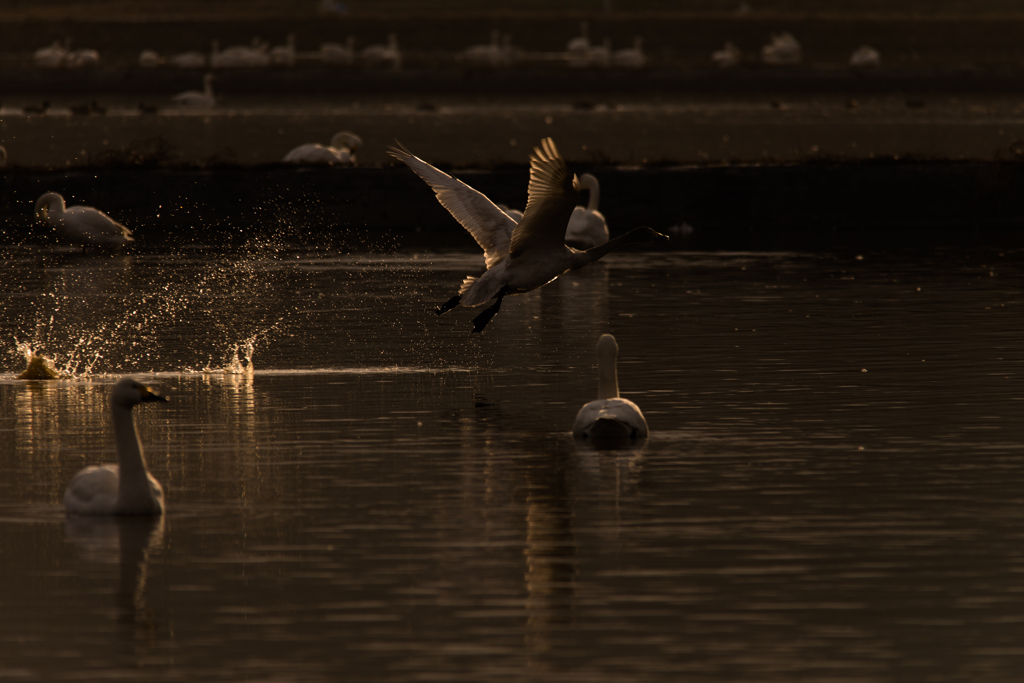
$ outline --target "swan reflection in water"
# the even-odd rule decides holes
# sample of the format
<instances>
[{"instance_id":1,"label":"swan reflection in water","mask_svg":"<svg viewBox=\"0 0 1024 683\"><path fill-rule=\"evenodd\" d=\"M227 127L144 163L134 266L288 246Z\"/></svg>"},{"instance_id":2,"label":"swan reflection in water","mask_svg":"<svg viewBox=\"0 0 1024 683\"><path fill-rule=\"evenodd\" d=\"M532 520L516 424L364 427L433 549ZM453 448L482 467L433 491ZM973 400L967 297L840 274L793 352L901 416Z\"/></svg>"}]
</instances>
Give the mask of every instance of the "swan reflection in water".
<instances>
[{"instance_id":1,"label":"swan reflection in water","mask_svg":"<svg viewBox=\"0 0 1024 683\"><path fill-rule=\"evenodd\" d=\"M147 607L146 593L150 555L164 544L165 520L162 516L97 516L91 517L69 516L65 523L65 540L78 551L79 556L86 561L103 564L118 564L119 572L115 601L118 623L137 627L136 632L149 632L155 628L156 620L152 610Z\"/></svg>"}]
</instances>

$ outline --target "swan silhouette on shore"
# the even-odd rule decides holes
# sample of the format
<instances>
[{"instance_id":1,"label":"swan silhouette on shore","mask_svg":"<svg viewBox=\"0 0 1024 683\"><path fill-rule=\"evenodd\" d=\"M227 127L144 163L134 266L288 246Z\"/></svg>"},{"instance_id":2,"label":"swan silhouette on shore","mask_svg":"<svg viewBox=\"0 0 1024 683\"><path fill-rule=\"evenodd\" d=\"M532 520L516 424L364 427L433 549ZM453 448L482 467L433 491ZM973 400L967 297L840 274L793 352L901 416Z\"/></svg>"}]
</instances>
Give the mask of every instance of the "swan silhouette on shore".
<instances>
[{"instance_id":1,"label":"swan silhouette on shore","mask_svg":"<svg viewBox=\"0 0 1024 683\"><path fill-rule=\"evenodd\" d=\"M162 488L158 481L149 473L132 416L132 408L141 403L169 400L130 378L123 378L113 388L110 401L118 460L118 465L89 466L77 473L64 492L64 501L67 513L78 515L161 515L164 511L164 497Z\"/></svg>"},{"instance_id":2,"label":"swan silhouette on shore","mask_svg":"<svg viewBox=\"0 0 1024 683\"><path fill-rule=\"evenodd\" d=\"M567 227L565 238L565 244L577 249L587 249L607 242L609 238L609 231L604 217L598 209L600 198L600 190L599 183L596 177L590 174L584 174L579 177L580 190L587 190L589 194L588 203L586 207L579 205L574 208Z\"/></svg>"},{"instance_id":3,"label":"swan silhouette on shore","mask_svg":"<svg viewBox=\"0 0 1024 683\"><path fill-rule=\"evenodd\" d=\"M64 198L58 193L48 192L39 197L35 206L36 219L51 226L66 240L75 243L84 244L115 245L133 241L132 231L95 208L86 206L76 206L66 207Z\"/></svg>"},{"instance_id":4,"label":"swan silhouette on shore","mask_svg":"<svg viewBox=\"0 0 1024 683\"><path fill-rule=\"evenodd\" d=\"M619 397L617 377L617 363L618 345L612 334L603 334L597 343L599 383L598 398L584 405L578 412L573 429L573 436L595 440L610 440L640 438L648 436L648 427L640 408L630 400Z\"/></svg>"},{"instance_id":5,"label":"swan silhouette on shore","mask_svg":"<svg viewBox=\"0 0 1024 683\"><path fill-rule=\"evenodd\" d=\"M309 143L301 145L291 150L283 159L284 163L307 164L338 164L353 165L357 162L355 152L362 144L362 140L358 135L344 130L334 135L328 146L317 143Z\"/></svg>"},{"instance_id":6,"label":"swan silhouette on shore","mask_svg":"<svg viewBox=\"0 0 1024 683\"><path fill-rule=\"evenodd\" d=\"M585 251L580 251L565 245L566 228L579 196L579 181L569 170L551 138L545 138L530 157L531 166L527 205L522 219L518 224L483 194L416 157L404 148L390 147L389 154L405 163L435 191L438 200L473 237L484 251L486 270L480 277L465 277L458 294L436 310L439 316L460 305L472 307L481 305L493 298L497 301L474 319L474 332L481 332L499 310L504 296L527 292L547 284L566 272L584 267L610 252L632 243L666 240L670 239L648 227L639 227L620 237Z\"/></svg>"},{"instance_id":7,"label":"swan silhouette on shore","mask_svg":"<svg viewBox=\"0 0 1024 683\"><path fill-rule=\"evenodd\" d=\"M177 105L191 107L214 107L216 104L216 98L213 91L213 83L215 76L211 73L207 73L203 79L203 91L192 90L183 92L173 96L172 101Z\"/></svg>"}]
</instances>

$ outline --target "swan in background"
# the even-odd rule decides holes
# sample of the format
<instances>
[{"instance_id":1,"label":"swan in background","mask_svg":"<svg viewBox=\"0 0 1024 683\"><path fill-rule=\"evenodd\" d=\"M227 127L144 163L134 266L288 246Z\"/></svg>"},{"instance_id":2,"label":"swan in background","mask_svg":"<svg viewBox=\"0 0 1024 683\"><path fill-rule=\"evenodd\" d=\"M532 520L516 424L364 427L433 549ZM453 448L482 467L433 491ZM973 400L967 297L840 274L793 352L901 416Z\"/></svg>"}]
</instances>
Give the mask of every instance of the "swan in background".
<instances>
[{"instance_id":1,"label":"swan in background","mask_svg":"<svg viewBox=\"0 0 1024 683\"><path fill-rule=\"evenodd\" d=\"M287 163L306 164L339 164L354 165L356 161L355 151L363 144L359 136L347 131L343 131L334 135L329 146L325 146L318 143L307 143L293 149L282 160Z\"/></svg>"},{"instance_id":2,"label":"swan in background","mask_svg":"<svg viewBox=\"0 0 1024 683\"><path fill-rule=\"evenodd\" d=\"M112 389L110 404L118 461L117 465L90 466L77 473L64 492L64 501L67 513L79 515L161 515L164 511L164 495L159 482L149 473L132 416L132 408L141 403L168 400L130 378L122 378Z\"/></svg>"},{"instance_id":3,"label":"swan in background","mask_svg":"<svg viewBox=\"0 0 1024 683\"><path fill-rule=\"evenodd\" d=\"M590 174L584 174L579 178L580 190L586 190L590 193L587 207L579 206L574 207L565 235L565 244L578 249L587 249L607 242L609 238L609 231L604 217L598 209L600 198L600 188L597 178Z\"/></svg>"},{"instance_id":4,"label":"swan in background","mask_svg":"<svg viewBox=\"0 0 1024 683\"><path fill-rule=\"evenodd\" d=\"M503 204L497 204L496 206L507 215L511 218L518 224L521 220L523 216L523 212L519 210L510 208Z\"/></svg>"},{"instance_id":5,"label":"swan in background","mask_svg":"<svg viewBox=\"0 0 1024 683\"><path fill-rule=\"evenodd\" d=\"M151 68L162 65L165 61L156 51L148 49L141 52L138 59L138 63L140 67Z\"/></svg>"},{"instance_id":6,"label":"swan in background","mask_svg":"<svg viewBox=\"0 0 1024 683\"><path fill-rule=\"evenodd\" d=\"M192 90L183 92L173 96L172 100L176 105L192 107L214 107L216 104L216 98L213 91L213 83L215 76L211 73L207 73L203 79L203 91Z\"/></svg>"},{"instance_id":7,"label":"swan in background","mask_svg":"<svg viewBox=\"0 0 1024 683\"><path fill-rule=\"evenodd\" d=\"M612 334L603 334L597 343L599 383L598 398L584 405L578 412L573 429L573 436L597 440L642 438L648 436L648 427L640 408L630 400L619 397L617 377L617 363L618 345Z\"/></svg>"},{"instance_id":8,"label":"swan in background","mask_svg":"<svg viewBox=\"0 0 1024 683\"><path fill-rule=\"evenodd\" d=\"M460 305L475 307L495 297L497 302L474 319L474 332L480 332L499 310L504 296L527 292L549 283L562 274L588 265L610 252L632 243L665 240L669 238L647 227L637 228L622 236L586 251L579 251L564 244L566 226L579 197L579 181L570 172L551 138L545 138L530 157L531 168L526 211L518 224L484 195L413 155L408 150L390 147L389 154L405 163L435 191L438 200L473 237L484 251L486 270L480 277L465 277L458 294L437 309L438 316Z\"/></svg>"},{"instance_id":9,"label":"swan in background","mask_svg":"<svg viewBox=\"0 0 1024 683\"><path fill-rule=\"evenodd\" d=\"M501 66L509 64L513 61L512 57L511 38L510 34L506 34L503 39L499 31L495 30L491 35L491 43L475 45L466 48L461 54L461 58L471 64L481 66Z\"/></svg>"},{"instance_id":10,"label":"swan in background","mask_svg":"<svg viewBox=\"0 0 1024 683\"><path fill-rule=\"evenodd\" d=\"M774 65L793 65L802 62L802 47L791 33L786 32L772 35L771 43L762 47L762 60L765 64Z\"/></svg>"},{"instance_id":11,"label":"swan in background","mask_svg":"<svg viewBox=\"0 0 1024 683\"><path fill-rule=\"evenodd\" d=\"M258 38L253 38L251 46L237 45L220 50L218 41L213 41L210 59L210 68L238 68L261 67L269 65L270 57L267 53L267 45Z\"/></svg>"},{"instance_id":12,"label":"swan in background","mask_svg":"<svg viewBox=\"0 0 1024 683\"><path fill-rule=\"evenodd\" d=\"M352 64L355 60L355 37L350 35L344 45L332 42L322 43L320 49L320 58L324 63L337 64Z\"/></svg>"},{"instance_id":13,"label":"swan in background","mask_svg":"<svg viewBox=\"0 0 1024 683\"><path fill-rule=\"evenodd\" d=\"M57 68L63 65L68 52L67 46L58 41L54 41L53 45L36 50L33 57L33 60L36 66L46 68Z\"/></svg>"},{"instance_id":14,"label":"swan in background","mask_svg":"<svg viewBox=\"0 0 1024 683\"><path fill-rule=\"evenodd\" d=\"M8 156L6 148L2 145L0 145L0 168L7 166Z\"/></svg>"},{"instance_id":15,"label":"swan in background","mask_svg":"<svg viewBox=\"0 0 1024 683\"><path fill-rule=\"evenodd\" d=\"M365 63L369 65L392 65L396 71L401 67L402 55L398 43L397 37L395 33L388 34L388 44L383 44L371 45L363 49L360 53L360 59Z\"/></svg>"},{"instance_id":16,"label":"swan in background","mask_svg":"<svg viewBox=\"0 0 1024 683\"><path fill-rule=\"evenodd\" d=\"M173 55L167 58L167 63L174 67L191 69L196 68L205 68L207 64L207 56L201 52L195 51L188 51Z\"/></svg>"},{"instance_id":17,"label":"swan in background","mask_svg":"<svg viewBox=\"0 0 1024 683\"><path fill-rule=\"evenodd\" d=\"M727 40L723 48L712 53L711 57L711 61L721 68L731 68L740 64L742 60L742 51L735 44Z\"/></svg>"},{"instance_id":18,"label":"swan in background","mask_svg":"<svg viewBox=\"0 0 1024 683\"><path fill-rule=\"evenodd\" d=\"M576 52L588 53L591 48L589 37L589 23L585 20L580 23L580 35L569 40L566 46L566 51L571 53Z\"/></svg>"},{"instance_id":19,"label":"swan in background","mask_svg":"<svg viewBox=\"0 0 1024 683\"><path fill-rule=\"evenodd\" d=\"M612 55L612 63L616 66L626 68L641 68L646 65L648 59L643 50L643 36L636 36L634 39L634 44L632 48L626 48L615 51Z\"/></svg>"},{"instance_id":20,"label":"swan in background","mask_svg":"<svg viewBox=\"0 0 1024 683\"><path fill-rule=\"evenodd\" d=\"M101 211L91 207L78 205L66 208L64 197L57 193L47 192L37 199L35 210L37 220L51 226L65 239L72 242L82 244L117 245L133 241L132 232L123 225L115 221Z\"/></svg>"},{"instance_id":21,"label":"swan in background","mask_svg":"<svg viewBox=\"0 0 1024 683\"><path fill-rule=\"evenodd\" d=\"M296 47L295 34L291 33L287 36L285 45L274 46L270 51L269 55L270 63L277 65L290 66L294 66L296 59Z\"/></svg>"},{"instance_id":22,"label":"swan in background","mask_svg":"<svg viewBox=\"0 0 1024 683\"><path fill-rule=\"evenodd\" d=\"M64 62L65 66L69 68L80 68L93 67L98 65L100 61L100 56L97 50L91 49L81 49L70 51L66 56Z\"/></svg>"},{"instance_id":23,"label":"swan in background","mask_svg":"<svg viewBox=\"0 0 1024 683\"><path fill-rule=\"evenodd\" d=\"M853 52L849 60L850 67L877 67L881 65L880 53L873 47L866 45L862 45Z\"/></svg>"}]
</instances>

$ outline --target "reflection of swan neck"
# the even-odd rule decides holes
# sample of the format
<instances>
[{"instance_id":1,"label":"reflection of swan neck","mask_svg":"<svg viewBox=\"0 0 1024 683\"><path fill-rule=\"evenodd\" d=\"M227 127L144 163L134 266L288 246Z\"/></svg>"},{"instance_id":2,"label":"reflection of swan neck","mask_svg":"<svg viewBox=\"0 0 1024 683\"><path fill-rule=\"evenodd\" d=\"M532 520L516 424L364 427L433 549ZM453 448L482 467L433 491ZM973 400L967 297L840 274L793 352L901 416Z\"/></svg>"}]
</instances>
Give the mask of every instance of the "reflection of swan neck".
<instances>
[{"instance_id":1,"label":"reflection of swan neck","mask_svg":"<svg viewBox=\"0 0 1024 683\"><path fill-rule=\"evenodd\" d=\"M617 358L618 348L617 343L612 335L604 334L600 339L597 346L598 350L598 361L599 383L598 400L604 400L618 398L619 394L617 379Z\"/></svg>"},{"instance_id":2,"label":"reflection of swan neck","mask_svg":"<svg viewBox=\"0 0 1024 683\"><path fill-rule=\"evenodd\" d=\"M596 177L588 173L580 176L579 181L581 190L588 190L589 196L587 207L587 211L594 211L598 210L600 198L600 190L599 183Z\"/></svg>"},{"instance_id":3,"label":"reflection of swan neck","mask_svg":"<svg viewBox=\"0 0 1024 683\"><path fill-rule=\"evenodd\" d=\"M131 496L133 492L143 490L149 493L149 484L148 473L142 449L134 423L131 408L116 405L112 405L112 414L119 465L119 499L124 500Z\"/></svg>"}]
</instances>

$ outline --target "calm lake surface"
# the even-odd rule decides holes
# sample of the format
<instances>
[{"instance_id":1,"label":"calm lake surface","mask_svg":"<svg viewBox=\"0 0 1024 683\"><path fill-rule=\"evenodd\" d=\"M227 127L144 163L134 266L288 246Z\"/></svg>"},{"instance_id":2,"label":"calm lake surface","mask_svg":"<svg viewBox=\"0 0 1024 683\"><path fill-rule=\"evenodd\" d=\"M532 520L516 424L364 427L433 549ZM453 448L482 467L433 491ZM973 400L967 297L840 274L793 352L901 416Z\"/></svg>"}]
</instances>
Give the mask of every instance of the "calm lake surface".
<instances>
[{"instance_id":1,"label":"calm lake surface","mask_svg":"<svg viewBox=\"0 0 1024 683\"><path fill-rule=\"evenodd\" d=\"M1024 674L1024 371L1021 250L940 250L897 253L622 253L524 296L509 297L483 335L469 335L475 310L459 309L439 318L432 311L483 265L478 253L341 254L254 243L246 250L92 256L53 250L0 250L0 350L0 638L0 678L54 681L111 679L260 681L415 680L742 681L1011 681ZM61 492L77 469L115 459L106 400L116 377L129 373L171 397L171 403L135 409L151 470L167 490L168 512L161 521L66 518ZM575 443L569 433L578 407L596 397L596 340L605 331L617 335L621 393L643 407L652 437L631 449L599 452ZM50 383L15 380L24 363L15 344L30 344L77 377Z\"/></svg>"}]
</instances>

